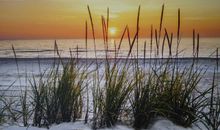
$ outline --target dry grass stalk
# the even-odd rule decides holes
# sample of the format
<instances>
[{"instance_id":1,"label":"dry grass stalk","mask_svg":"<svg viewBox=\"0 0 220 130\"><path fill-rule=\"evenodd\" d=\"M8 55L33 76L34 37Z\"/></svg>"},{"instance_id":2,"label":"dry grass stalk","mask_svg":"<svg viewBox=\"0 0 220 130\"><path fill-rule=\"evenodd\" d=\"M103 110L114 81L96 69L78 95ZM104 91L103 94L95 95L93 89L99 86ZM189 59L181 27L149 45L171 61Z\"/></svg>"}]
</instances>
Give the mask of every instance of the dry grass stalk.
<instances>
[{"instance_id":1,"label":"dry grass stalk","mask_svg":"<svg viewBox=\"0 0 220 130\"><path fill-rule=\"evenodd\" d=\"M128 39L129 47L131 47L131 41L129 28L127 25L127 35Z\"/></svg>"},{"instance_id":2,"label":"dry grass stalk","mask_svg":"<svg viewBox=\"0 0 220 130\"><path fill-rule=\"evenodd\" d=\"M193 28L193 57L195 57L195 30Z\"/></svg>"},{"instance_id":3,"label":"dry grass stalk","mask_svg":"<svg viewBox=\"0 0 220 130\"><path fill-rule=\"evenodd\" d=\"M122 42L124 38L124 36L127 30L128 30L128 26L126 26L120 39L118 48L117 49L118 53L121 47Z\"/></svg>"},{"instance_id":4,"label":"dry grass stalk","mask_svg":"<svg viewBox=\"0 0 220 130\"><path fill-rule=\"evenodd\" d=\"M139 51L138 53L139 46L138 43L139 45L139 34L140 26L139 28L140 15L140 11L141 7L140 5L138 9L137 22L136 28L137 36L136 40L137 44L137 55L136 53L137 57L137 61L138 59L138 55Z\"/></svg>"},{"instance_id":5,"label":"dry grass stalk","mask_svg":"<svg viewBox=\"0 0 220 130\"><path fill-rule=\"evenodd\" d=\"M169 56L172 57L172 42L173 38L173 34L172 32L170 38L169 35L165 27L165 34L167 38L169 50Z\"/></svg>"},{"instance_id":6,"label":"dry grass stalk","mask_svg":"<svg viewBox=\"0 0 220 130\"><path fill-rule=\"evenodd\" d=\"M164 55L165 40L167 37L167 33L165 33L162 44L162 53L161 51L162 55L162 59Z\"/></svg>"},{"instance_id":7,"label":"dry grass stalk","mask_svg":"<svg viewBox=\"0 0 220 130\"><path fill-rule=\"evenodd\" d=\"M155 34L156 46L156 56L159 56L159 45L158 38L157 29L155 29Z\"/></svg>"},{"instance_id":8,"label":"dry grass stalk","mask_svg":"<svg viewBox=\"0 0 220 130\"><path fill-rule=\"evenodd\" d=\"M181 26L180 21L180 16L181 18L180 13L180 9L178 9L178 21L177 34L177 44L176 53L176 57L178 57L179 51L180 37L180 24Z\"/></svg>"},{"instance_id":9,"label":"dry grass stalk","mask_svg":"<svg viewBox=\"0 0 220 130\"><path fill-rule=\"evenodd\" d=\"M150 60L152 57L152 51L153 47L152 49L153 45L153 25L151 25L151 29L150 40Z\"/></svg>"},{"instance_id":10,"label":"dry grass stalk","mask_svg":"<svg viewBox=\"0 0 220 130\"><path fill-rule=\"evenodd\" d=\"M197 42L196 55L197 59L199 57L199 53L200 43L199 37L200 38L199 34L197 34Z\"/></svg>"},{"instance_id":11,"label":"dry grass stalk","mask_svg":"<svg viewBox=\"0 0 220 130\"><path fill-rule=\"evenodd\" d=\"M144 67L145 65L146 53L146 40L144 43Z\"/></svg>"}]
</instances>

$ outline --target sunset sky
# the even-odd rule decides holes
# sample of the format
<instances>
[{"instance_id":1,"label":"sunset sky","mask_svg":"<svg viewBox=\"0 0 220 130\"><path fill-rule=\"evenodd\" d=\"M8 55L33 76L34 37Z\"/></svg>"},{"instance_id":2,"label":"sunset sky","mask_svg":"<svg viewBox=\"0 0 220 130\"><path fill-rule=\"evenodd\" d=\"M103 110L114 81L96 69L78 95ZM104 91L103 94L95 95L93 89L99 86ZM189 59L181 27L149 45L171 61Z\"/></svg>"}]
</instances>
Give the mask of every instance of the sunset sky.
<instances>
[{"instance_id":1,"label":"sunset sky","mask_svg":"<svg viewBox=\"0 0 220 130\"><path fill-rule=\"evenodd\" d=\"M186 37L191 36L192 34L192 29L194 28L200 33L202 37L220 37L220 0L0 0L0 39L43 39L84 38L85 26L85 21L89 19L87 5L89 5L94 19L96 35L97 37L101 37L101 15L107 16L106 15L107 6L110 8L110 25L112 33L111 32L112 37L119 37L125 26L128 25L131 31L134 32L136 25L136 21L138 6L141 5L140 28L140 33L142 37L149 37L151 23L156 28L158 28L160 17L161 7L163 3L165 4L164 25L168 30L170 32L176 32L177 26L177 12L179 7L181 10L181 34Z\"/></svg>"}]
</instances>

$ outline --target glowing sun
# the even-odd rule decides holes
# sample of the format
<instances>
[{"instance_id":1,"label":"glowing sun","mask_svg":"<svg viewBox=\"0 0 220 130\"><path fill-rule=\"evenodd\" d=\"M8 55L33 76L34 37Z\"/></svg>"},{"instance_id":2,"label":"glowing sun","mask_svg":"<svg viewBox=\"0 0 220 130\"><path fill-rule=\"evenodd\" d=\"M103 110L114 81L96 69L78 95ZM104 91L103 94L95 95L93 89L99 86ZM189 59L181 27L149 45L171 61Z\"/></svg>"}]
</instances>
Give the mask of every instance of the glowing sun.
<instances>
[{"instance_id":1,"label":"glowing sun","mask_svg":"<svg viewBox=\"0 0 220 130\"><path fill-rule=\"evenodd\" d=\"M109 30L109 32L111 36L115 36L117 31L118 30L114 27L110 27Z\"/></svg>"}]
</instances>

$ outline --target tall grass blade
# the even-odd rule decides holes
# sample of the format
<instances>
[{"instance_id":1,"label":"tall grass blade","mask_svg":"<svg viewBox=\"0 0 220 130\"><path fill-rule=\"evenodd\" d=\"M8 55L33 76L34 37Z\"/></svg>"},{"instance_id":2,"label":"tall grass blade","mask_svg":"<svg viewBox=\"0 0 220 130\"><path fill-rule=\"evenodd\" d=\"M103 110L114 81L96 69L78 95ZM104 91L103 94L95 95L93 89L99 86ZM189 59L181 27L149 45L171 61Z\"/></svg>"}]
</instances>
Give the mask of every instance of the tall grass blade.
<instances>
[{"instance_id":1,"label":"tall grass blade","mask_svg":"<svg viewBox=\"0 0 220 130\"><path fill-rule=\"evenodd\" d=\"M136 39L137 43L137 61L138 59L138 54L139 52L138 51L139 47L138 43L139 45L138 40L139 42L139 32L140 28L139 28L140 14L140 10L141 6L139 5L137 19L137 23L136 27L137 37Z\"/></svg>"},{"instance_id":2,"label":"tall grass blade","mask_svg":"<svg viewBox=\"0 0 220 130\"><path fill-rule=\"evenodd\" d=\"M177 34L177 44L176 53L176 57L178 57L179 51L180 37L180 16L181 18L180 13L180 9L178 9L178 21Z\"/></svg>"},{"instance_id":3,"label":"tall grass blade","mask_svg":"<svg viewBox=\"0 0 220 130\"><path fill-rule=\"evenodd\" d=\"M195 57L195 30L193 28L193 57Z\"/></svg>"},{"instance_id":4,"label":"tall grass blade","mask_svg":"<svg viewBox=\"0 0 220 130\"><path fill-rule=\"evenodd\" d=\"M199 57L199 53L200 43L199 39L200 37L198 33L197 35L197 44L196 53L197 59Z\"/></svg>"}]
</instances>

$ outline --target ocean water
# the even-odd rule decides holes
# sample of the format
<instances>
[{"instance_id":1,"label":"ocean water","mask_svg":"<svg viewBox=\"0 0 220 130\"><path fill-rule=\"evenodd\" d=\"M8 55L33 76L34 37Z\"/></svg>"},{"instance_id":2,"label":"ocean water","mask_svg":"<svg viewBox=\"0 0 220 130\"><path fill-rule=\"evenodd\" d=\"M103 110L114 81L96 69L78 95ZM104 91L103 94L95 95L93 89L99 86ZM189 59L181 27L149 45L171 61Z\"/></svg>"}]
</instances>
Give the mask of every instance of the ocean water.
<instances>
[{"instance_id":1,"label":"ocean water","mask_svg":"<svg viewBox=\"0 0 220 130\"><path fill-rule=\"evenodd\" d=\"M4 40L0 42L0 58L13 58L14 56L12 49L12 44L16 50L16 54L18 58L34 58L38 57L43 58L48 58L52 57L57 56L54 52L54 46L55 40ZM70 57L70 49L72 54L81 58L86 58L86 50L85 39L65 39L56 41L59 49L59 51L62 57ZM199 57L214 57L217 55L213 52L217 49L215 48L220 48L220 38L201 38L200 41L199 53ZM192 38L182 38L180 43L179 50L179 57L192 57L193 51L193 42ZM156 51L156 45L154 40L153 43L152 52L150 55L150 39L139 39L138 48L138 57L144 57L144 43L146 40L146 56L147 58L151 57L155 57ZM96 43L96 58L104 58L106 54L103 40L97 38ZM118 48L120 39L111 39L108 43L108 57L115 57L115 48ZM117 57L126 57L129 49L128 39L123 39L120 50ZM89 39L87 45L87 58L95 58L94 43L92 39ZM172 54L175 55L176 53L176 47L177 43L176 39L173 39ZM164 57L168 56L169 51L167 42L166 44L165 42ZM133 49L133 56L137 56L136 49L137 51L137 43L135 43ZM162 57L161 50L161 44L159 47L159 53L160 53L158 57ZM76 51L78 47L78 54Z\"/></svg>"},{"instance_id":2,"label":"ocean water","mask_svg":"<svg viewBox=\"0 0 220 130\"><path fill-rule=\"evenodd\" d=\"M54 46L55 40L5 40L0 42L0 94L4 93L8 96L19 96L19 94L24 87L25 86L30 86L29 81L34 76L39 77L40 73L49 70L53 64L53 57L58 55L54 51ZM216 66L216 56L215 52L216 48L220 48L220 38L202 38L200 41L199 60L198 65L202 67L206 73L203 78L201 83L204 88L208 87L212 84L212 80L214 69ZM91 58L90 61L92 61L95 56L93 39L88 41L88 51L86 56L85 41L83 40L77 40L70 39L66 40L56 40L58 46L61 57L70 57L70 50L75 57L77 53L79 58ZM193 48L192 44L192 39L186 38L182 38L179 49L181 52L178 57L185 57L179 61L180 68L187 67L191 66L192 60L192 52ZM150 39L140 39L138 46L139 53L138 54L139 58L143 58L144 54L144 43L146 40L146 58L155 57L155 43L153 43L153 51L150 55ZM96 48L97 58L105 58L106 55L104 45L102 40L96 40ZM109 41L108 48L109 46L108 57L115 57L115 46L114 41L117 48L119 39ZM118 57L126 57L129 49L128 41L126 40L122 42L121 48L119 52ZM18 72L16 63L14 59L14 55L12 49L12 45L14 46L16 53L18 63L19 73ZM132 56L137 57L137 44L135 44ZM168 48L166 42L165 46L164 57L168 56ZM172 53L175 54L176 52L176 43L174 42ZM217 79L220 79L220 72L217 72ZM147 60L145 64L149 65L149 60ZM160 52L159 59L161 56L161 45L160 48ZM39 67L39 63L38 58L40 58L40 69ZM8 88L12 83L13 85L8 89ZM78 53L76 51L77 46L78 48ZM139 61L143 64L142 60ZM220 85L220 80L218 81ZM218 66L220 67L220 63Z\"/></svg>"}]
</instances>

